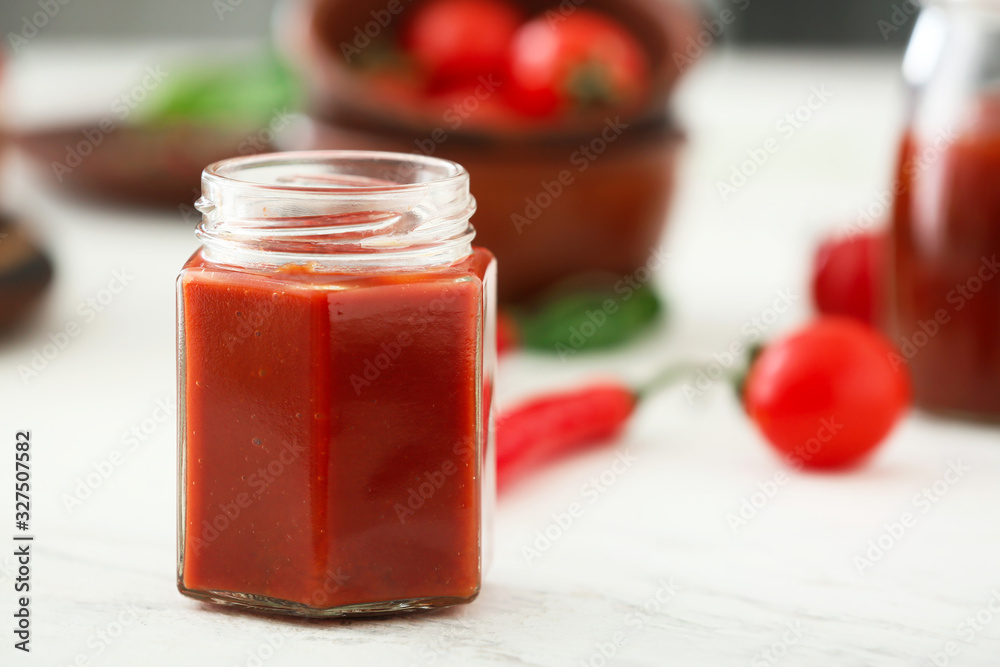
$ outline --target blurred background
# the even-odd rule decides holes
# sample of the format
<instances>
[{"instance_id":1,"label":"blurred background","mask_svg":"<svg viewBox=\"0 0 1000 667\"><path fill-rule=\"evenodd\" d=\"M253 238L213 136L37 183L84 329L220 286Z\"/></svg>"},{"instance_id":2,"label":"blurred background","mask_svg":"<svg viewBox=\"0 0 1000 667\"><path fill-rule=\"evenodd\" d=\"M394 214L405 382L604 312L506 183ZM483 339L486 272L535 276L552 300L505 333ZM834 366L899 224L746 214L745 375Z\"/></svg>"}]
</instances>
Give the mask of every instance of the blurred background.
<instances>
[{"instance_id":1,"label":"blurred background","mask_svg":"<svg viewBox=\"0 0 1000 667\"><path fill-rule=\"evenodd\" d=\"M225 12L226 19L220 22L212 0L179 0L169 3L126 2L122 0L90 0L81 3L73 0L60 13L60 17L45 33L51 38L94 37L120 38L193 37L217 37L260 38L269 34L271 13L278 2L274 0L242 0L239 12ZM900 48L905 45L915 13L911 8L901 29L884 32L878 28L878 21L891 16L896 8L913 7L903 0L842 0L838 2L824 2L820 0L751 0L741 13L730 38L737 43L758 45L825 46L839 48ZM17 25L26 14L37 9L33 0L9 0L0 9L0 23L6 31ZM724 0L712 0L720 8L724 7Z\"/></svg>"}]
</instances>

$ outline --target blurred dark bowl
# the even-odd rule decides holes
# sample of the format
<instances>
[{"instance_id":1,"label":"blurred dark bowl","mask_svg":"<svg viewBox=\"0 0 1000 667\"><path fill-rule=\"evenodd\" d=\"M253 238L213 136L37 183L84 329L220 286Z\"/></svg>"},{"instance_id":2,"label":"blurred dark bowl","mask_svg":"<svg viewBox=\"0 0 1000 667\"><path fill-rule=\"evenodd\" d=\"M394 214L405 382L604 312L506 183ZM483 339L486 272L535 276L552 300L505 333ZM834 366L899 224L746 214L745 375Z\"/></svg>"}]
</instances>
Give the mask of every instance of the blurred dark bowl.
<instances>
[{"instance_id":1,"label":"blurred dark bowl","mask_svg":"<svg viewBox=\"0 0 1000 667\"><path fill-rule=\"evenodd\" d=\"M54 186L92 198L109 200L128 205L172 207L193 203L199 196L201 171L210 163L237 155L252 129L178 125L160 127L140 126L120 126L108 132L101 132L95 120L94 124L9 134L11 142L44 167Z\"/></svg>"},{"instance_id":2,"label":"blurred dark bowl","mask_svg":"<svg viewBox=\"0 0 1000 667\"><path fill-rule=\"evenodd\" d=\"M623 277L645 263L661 235L673 192L682 137L666 121L630 127L582 172L570 159L588 139L541 142L455 138L440 145L433 155L458 162L468 168L478 208L473 221L477 230L477 243L491 249L501 262L500 295L506 301L523 300L568 276L599 270ZM400 152L413 151L416 134L353 121L328 122L313 120L310 131L292 149L382 150ZM573 180L558 194L559 172L568 172ZM538 214L532 210L527 200L534 201Z\"/></svg>"},{"instance_id":3,"label":"blurred dark bowl","mask_svg":"<svg viewBox=\"0 0 1000 667\"><path fill-rule=\"evenodd\" d=\"M5 335L21 326L37 308L50 285L53 275L53 265L48 255L31 236L24 221L14 219L6 214L0 214L0 335Z\"/></svg>"}]
</instances>

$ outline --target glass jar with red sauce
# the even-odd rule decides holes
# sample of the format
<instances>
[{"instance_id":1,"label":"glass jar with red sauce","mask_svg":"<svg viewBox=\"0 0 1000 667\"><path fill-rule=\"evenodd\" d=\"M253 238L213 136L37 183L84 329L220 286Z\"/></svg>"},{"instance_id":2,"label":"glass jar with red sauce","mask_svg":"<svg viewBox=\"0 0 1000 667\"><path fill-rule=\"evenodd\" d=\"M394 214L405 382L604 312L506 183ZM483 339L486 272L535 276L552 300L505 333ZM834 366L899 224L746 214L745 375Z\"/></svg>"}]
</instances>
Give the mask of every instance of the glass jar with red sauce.
<instances>
[{"instance_id":1,"label":"glass jar with red sauce","mask_svg":"<svg viewBox=\"0 0 1000 667\"><path fill-rule=\"evenodd\" d=\"M496 264L489 251L472 245L474 205L467 172L456 163L415 155L360 152L303 152L244 157L213 164L204 171L198 235L203 243L178 276L178 326L180 434L179 590L201 600L303 616L376 615L472 602L480 590L495 483L491 431L492 391L496 353L494 300Z\"/></svg>"},{"instance_id":2,"label":"glass jar with red sauce","mask_svg":"<svg viewBox=\"0 0 1000 667\"><path fill-rule=\"evenodd\" d=\"M911 89L912 103L894 187L893 244L892 328L905 361L911 366L917 404L928 410L989 420L1000 419L1000 177L1000 1L947 0L928 3L919 18L904 60L904 75Z\"/></svg>"}]
</instances>

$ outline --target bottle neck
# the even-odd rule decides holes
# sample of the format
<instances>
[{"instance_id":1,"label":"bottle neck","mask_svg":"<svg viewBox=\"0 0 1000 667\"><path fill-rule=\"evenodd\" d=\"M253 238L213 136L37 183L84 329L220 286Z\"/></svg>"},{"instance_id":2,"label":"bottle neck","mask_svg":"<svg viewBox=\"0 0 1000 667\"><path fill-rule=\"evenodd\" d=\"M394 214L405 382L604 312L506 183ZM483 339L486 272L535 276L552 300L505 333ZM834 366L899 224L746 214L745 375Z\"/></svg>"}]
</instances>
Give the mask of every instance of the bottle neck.
<instances>
[{"instance_id":1,"label":"bottle neck","mask_svg":"<svg viewBox=\"0 0 1000 667\"><path fill-rule=\"evenodd\" d=\"M417 155L365 152L324 151L274 154L227 160L210 166L203 174L203 195L196 207L204 214L196 232L203 244L205 258L214 263L264 270L299 264L317 271L411 270L451 264L470 255L474 233L470 220L476 204L470 193L468 173L456 163Z\"/></svg>"}]
</instances>

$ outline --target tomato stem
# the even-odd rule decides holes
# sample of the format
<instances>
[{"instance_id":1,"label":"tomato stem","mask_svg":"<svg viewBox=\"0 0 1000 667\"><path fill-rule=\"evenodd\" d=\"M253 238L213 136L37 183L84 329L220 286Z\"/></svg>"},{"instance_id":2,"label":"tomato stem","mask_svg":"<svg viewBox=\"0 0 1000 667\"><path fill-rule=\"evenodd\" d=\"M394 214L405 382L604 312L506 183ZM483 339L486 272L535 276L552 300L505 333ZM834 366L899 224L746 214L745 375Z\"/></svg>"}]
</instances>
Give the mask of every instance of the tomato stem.
<instances>
[{"instance_id":1,"label":"tomato stem","mask_svg":"<svg viewBox=\"0 0 1000 667\"><path fill-rule=\"evenodd\" d=\"M701 372L708 373L712 363L681 362L668 366L650 380L636 387L634 391L636 399L640 401L652 394L676 384ZM764 346L755 346L749 352L745 360L721 376L717 380L727 380L733 387L742 400L742 389L750 369L762 350Z\"/></svg>"},{"instance_id":2,"label":"tomato stem","mask_svg":"<svg viewBox=\"0 0 1000 667\"><path fill-rule=\"evenodd\" d=\"M579 66L574 70L567 82L567 88L579 107L584 108L596 108L613 105L616 101L618 96L606 65L598 61L590 61Z\"/></svg>"},{"instance_id":3,"label":"tomato stem","mask_svg":"<svg viewBox=\"0 0 1000 667\"><path fill-rule=\"evenodd\" d=\"M759 343L750 348L744 367L741 371L731 376L731 380L733 388L741 405L745 406L745 390L750 371L759 356L763 353L765 346Z\"/></svg>"},{"instance_id":4,"label":"tomato stem","mask_svg":"<svg viewBox=\"0 0 1000 667\"><path fill-rule=\"evenodd\" d=\"M641 401L650 395L673 385L684 379L694 375L705 368L705 364L698 364L691 362L683 362L666 367L650 380L636 387L634 391L636 398Z\"/></svg>"}]
</instances>

